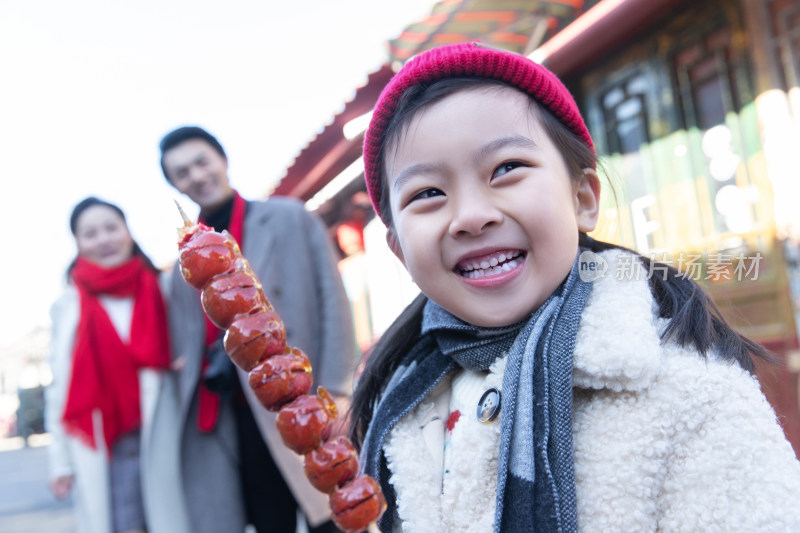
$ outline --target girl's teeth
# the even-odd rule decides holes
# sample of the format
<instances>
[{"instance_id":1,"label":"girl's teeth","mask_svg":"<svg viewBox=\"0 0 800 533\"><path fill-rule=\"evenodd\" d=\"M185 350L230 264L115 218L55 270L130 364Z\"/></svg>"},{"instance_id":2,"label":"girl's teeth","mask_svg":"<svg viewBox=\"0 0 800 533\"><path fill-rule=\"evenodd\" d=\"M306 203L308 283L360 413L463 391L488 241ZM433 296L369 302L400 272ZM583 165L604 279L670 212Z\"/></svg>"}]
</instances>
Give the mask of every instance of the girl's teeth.
<instances>
[{"instance_id":1,"label":"girl's teeth","mask_svg":"<svg viewBox=\"0 0 800 533\"><path fill-rule=\"evenodd\" d=\"M519 264L515 259L502 265L496 265L489 268L478 268L466 272L462 275L470 279L477 279L492 275L497 275L512 270Z\"/></svg>"},{"instance_id":2,"label":"girl's teeth","mask_svg":"<svg viewBox=\"0 0 800 533\"><path fill-rule=\"evenodd\" d=\"M495 275L509 271L516 267L519 263L516 259L521 253L508 250L501 253L497 256L480 262L476 262L466 265L462 275L468 278L473 279L481 278L488 275Z\"/></svg>"}]
</instances>

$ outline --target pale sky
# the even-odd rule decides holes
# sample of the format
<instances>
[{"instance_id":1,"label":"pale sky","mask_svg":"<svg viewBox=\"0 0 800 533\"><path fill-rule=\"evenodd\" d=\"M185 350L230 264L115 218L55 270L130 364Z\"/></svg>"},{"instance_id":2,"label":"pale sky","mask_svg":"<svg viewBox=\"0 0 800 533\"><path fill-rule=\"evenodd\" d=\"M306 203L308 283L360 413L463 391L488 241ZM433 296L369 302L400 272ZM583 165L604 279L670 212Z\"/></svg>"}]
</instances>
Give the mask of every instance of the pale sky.
<instances>
[{"instance_id":1,"label":"pale sky","mask_svg":"<svg viewBox=\"0 0 800 533\"><path fill-rule=\"evenodd\" d=\"M49 326L49 308L64 284L64 270L76 252L67 219L74 204L87 195L96 195L122 206L134 237L157 264L167 264L176 257L175 228L181 223L172 199L179 198L187 209L193 205L167 185L158 166L158 141L165 132L182 124L198 124L218 136L229 157L231 182L246 198L266 195L300 149L321 129L386 58L385 40L397 36L404 26L427 15L435 0L308 0L303 2L242 0L214 1L122 0L0 0L0 171L2 175L2 227L0 347L13 343L37 326Z\"/></svg>"}]
</instances>

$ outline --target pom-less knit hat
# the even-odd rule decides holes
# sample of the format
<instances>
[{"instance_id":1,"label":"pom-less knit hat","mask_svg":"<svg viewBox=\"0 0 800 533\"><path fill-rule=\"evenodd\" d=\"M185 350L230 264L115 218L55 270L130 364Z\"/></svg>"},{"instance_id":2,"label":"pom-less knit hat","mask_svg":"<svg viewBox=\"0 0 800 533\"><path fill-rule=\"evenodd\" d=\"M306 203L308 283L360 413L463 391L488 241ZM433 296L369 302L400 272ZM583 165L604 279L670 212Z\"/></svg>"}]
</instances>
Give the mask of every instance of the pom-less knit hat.
<instances>
[{"instance_id":1,"label":"pom-less knit hat","mask_svg":"<svg viewBox=\"0 0 800 533\"><path fill-rule=\"evenodd\" d=\"M544 67L521 55L487 46L479 42L471 42L438 47L427 51L410 60L390 81L381 93L374 110L365 138L363 153L367 189L374 209L378 214L381 195L380 162L379 157L380 149L385 137L387 127L402 95L411 87L421 83L428 83L447 78L462 77L486 78L504 82L526 93L543 106L593 150L593 143L576 103L567 89L555 75Z\"/></svg>"}]
</instances>

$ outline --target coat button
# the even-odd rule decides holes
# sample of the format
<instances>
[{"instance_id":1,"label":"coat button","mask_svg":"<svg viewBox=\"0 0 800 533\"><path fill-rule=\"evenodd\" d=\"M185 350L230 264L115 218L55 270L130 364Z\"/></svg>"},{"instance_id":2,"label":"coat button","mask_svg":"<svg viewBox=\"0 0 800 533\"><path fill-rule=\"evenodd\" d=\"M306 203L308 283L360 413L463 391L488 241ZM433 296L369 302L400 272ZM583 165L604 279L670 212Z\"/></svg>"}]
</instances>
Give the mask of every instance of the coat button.
<instances>
[{"instance_id":1,"label":"coat button","mask_svg":"<svg viewBox=\"0 0 800 533\"><path fill-rule=\"evenodd\" d=\"M477 407L477 418L480 422L487 423L496 419L500 411L501 405L501 392L496 388L492 387L484 392L479 401Z\"/></svg>"}]
</instances>

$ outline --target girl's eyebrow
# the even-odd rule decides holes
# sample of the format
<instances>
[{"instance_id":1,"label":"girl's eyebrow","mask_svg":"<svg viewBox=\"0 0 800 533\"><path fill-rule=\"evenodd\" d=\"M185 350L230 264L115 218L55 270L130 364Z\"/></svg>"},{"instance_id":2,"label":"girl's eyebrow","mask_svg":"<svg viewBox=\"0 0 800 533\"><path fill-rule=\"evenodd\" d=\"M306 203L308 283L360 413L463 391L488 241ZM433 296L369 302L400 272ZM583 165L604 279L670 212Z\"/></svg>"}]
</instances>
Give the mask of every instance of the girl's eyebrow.
<instances>
[{"instance_id":1,"label":"girl's eyebrow","mask_svg":"<svg viewBox=\"0 0 800 533\"><path fill-rule=\"evenodd\" d=\"M474 155L474 162L478 163L492 154L504 148L536 149L537 145L533 140L528 137L515 134L494 140L481 147Z\"/></svg>"},{"instance_id":2,"label":"girl's eyebrow","mask_svg":"<svg viewBox=\"0 0 800 533\"><path fill-rule=\"evenodd\" d=\"M521 135L516 134L496 139L486 144L476 151L472 159L476 164L494 153L504 148L517 148L531 150L537 147L536 143L531 139ZM400 190L406 181L415 175L418 174L436 171L439 167L435 164L429 163L419 163L410 166L402 170L398 175L392 187L396 192Z\"/></svg>"},{"instance_id":3,"label":"girl's eyebrow","mask_svg":"<svg viewBox=\"0 0 800 533\"><path fill-rule=\"evenodd\" d=\"M401 189L405 182L415 175L418 174L435 171L438 167L438 165L427 163L419 163L410 166L402 170L398 175L392 187L397 192Z\"/></svg>"}]
</instances>

